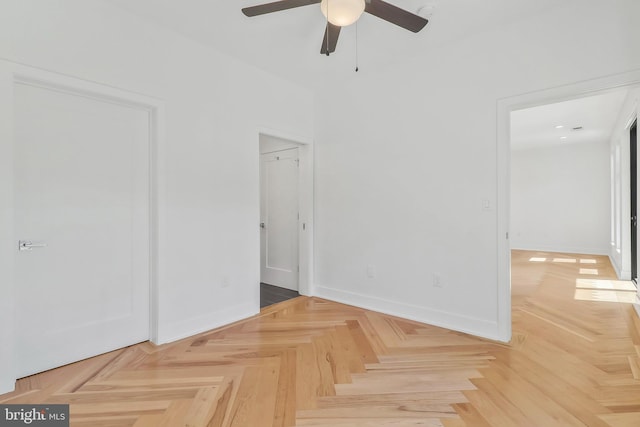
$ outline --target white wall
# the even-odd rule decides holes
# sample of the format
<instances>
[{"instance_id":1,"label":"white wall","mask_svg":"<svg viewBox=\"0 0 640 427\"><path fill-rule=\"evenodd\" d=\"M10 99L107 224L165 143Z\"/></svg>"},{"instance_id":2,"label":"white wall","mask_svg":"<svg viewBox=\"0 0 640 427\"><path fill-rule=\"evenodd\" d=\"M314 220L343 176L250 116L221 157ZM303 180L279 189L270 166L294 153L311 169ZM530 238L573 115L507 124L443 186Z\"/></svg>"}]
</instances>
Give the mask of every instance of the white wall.
<instances>
[{"instance_id":1,"label":"white wall","mask_svg":"<svg viewBox=\"0 0 640 427\"><path fill-rule=\"evenodd\" d=\"M635 0L614 0L609 2L573 0L550 12L487 31L446 46L420 53L411 61L377 72L364 69L347 83L327 88L316 97L316 288L319 295L492 338L509 340L508 318L498 316L498 300L505 297L498 290L498 238L498 216L495 210L498 184L497 157L497 103L505 98L640 68L639 29L640 3ZM440 275L442 287L433 287L433 273ZM368 266L375 267L375 277L368 278ZM488 210L483 209L483 198L491 202Z\"/></svg>"},{"instance_id":2,"label":"white wall","mask_svg":"<svg viewBox=\"0 0 640 427\"><path fill-rule=\"evenodd\" d=\"M289 135L300 135L310 140L313 132L313 98L310 92L140 19L99 0L0 0L0 58L163 99L166 107L166 133L165 162L161 164L166 202L160 211L165 226L161 229L160 274L159 342L170 341L256 313L259 309L259 223L258 130L266 127ZM0 362L9 360L10 344L0 346ZM9 296L11 283L0 283L0 294ZM6 332L0 327L0 342L6 343ZM2 381L10 377L9 369L2 369ZM13 247L11 242L2 240L1 247ZM221 287L224 277L230 282L228 287Z\"/></svg>"},{"instance_id":3,"label":"white wall","mask_svg":"<svg viewBox=\"0 0 640 427\"><path fill-rule=\"evenodd\" d=\"M511 248L518 249L609 255L610 215L610 190L609 143L604 141L600 143L560 144L556 146L513 150L511 154L511 223L510 232Z\"/></svg>"}]
</instances>

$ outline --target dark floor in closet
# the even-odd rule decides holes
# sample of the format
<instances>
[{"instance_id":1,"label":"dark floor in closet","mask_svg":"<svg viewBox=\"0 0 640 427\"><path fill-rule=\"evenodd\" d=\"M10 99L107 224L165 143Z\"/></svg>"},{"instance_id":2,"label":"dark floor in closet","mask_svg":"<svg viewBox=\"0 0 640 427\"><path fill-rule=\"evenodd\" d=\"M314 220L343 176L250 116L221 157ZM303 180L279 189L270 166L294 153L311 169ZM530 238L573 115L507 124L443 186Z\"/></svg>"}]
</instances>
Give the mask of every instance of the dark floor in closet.
<instances>
[{"instance_id":1,"label":"dark floor in closet","mask_svg":"<svg viewBox=\"0 0 640 427\"><path fill-rule=\"evenodd\" d=\"M260 306L261 308L299 296L298 292L264 283L260 283Z\"/></svg>"}]
</instances>

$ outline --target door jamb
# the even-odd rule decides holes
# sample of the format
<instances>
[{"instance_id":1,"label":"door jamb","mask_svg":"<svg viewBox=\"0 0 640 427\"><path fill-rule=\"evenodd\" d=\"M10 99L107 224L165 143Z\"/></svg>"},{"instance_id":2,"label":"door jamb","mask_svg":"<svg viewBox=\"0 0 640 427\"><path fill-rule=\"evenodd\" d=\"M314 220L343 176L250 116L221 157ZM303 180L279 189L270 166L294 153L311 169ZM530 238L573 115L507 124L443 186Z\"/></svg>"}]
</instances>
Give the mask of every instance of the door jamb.
<instances>
[{"instance_id":1,"label":"door jamb","mask_svg":"<svg viewBox=\"0 0 640 427\"><path fill-rule=\"evenodd\" d=\"M631 280L637 287L638 271L638 228L637 224L638 208L638 151L637 140L632 144L631 138L629 140L629 160L630 178L629 183L630 207L631 219L635 224L630 224L630 264ZM631 130L635 128L637 137L637 117L625 130L631 136ZM635 205L635 215L632 213ZM631 173L634 168L635 173Z\"/></svg>"},{"instance_id":2,"label":"door jamb","mask_svg":"<svg viewBox=\"0 0 640 427\"><path fill-rule=\"evenodd\" d=\"M14 264L16 236L13 231L13 203L14 198L13 181L13 121L13 86L21 82L88 97L144 109L149 113L149 254L150 265L149 284L150 317L149 322L149 339L155 343L160 342L159 319L160 291L161 265L160 261L161 251L165 247L162 226L165 221L166 185L164 181L165 160L165 132L165 106L162 100L149 96L121 89L73 76L33 67L0 59L0 116L7 120L0 120L0 207L0 290L0 326L0 342L15 343L15 330L14 319L15 301ZM0 366L4 367L0 372L0 394L12 391L15 386L14 344L0 348Z\"/></svg>"}]
</instances>

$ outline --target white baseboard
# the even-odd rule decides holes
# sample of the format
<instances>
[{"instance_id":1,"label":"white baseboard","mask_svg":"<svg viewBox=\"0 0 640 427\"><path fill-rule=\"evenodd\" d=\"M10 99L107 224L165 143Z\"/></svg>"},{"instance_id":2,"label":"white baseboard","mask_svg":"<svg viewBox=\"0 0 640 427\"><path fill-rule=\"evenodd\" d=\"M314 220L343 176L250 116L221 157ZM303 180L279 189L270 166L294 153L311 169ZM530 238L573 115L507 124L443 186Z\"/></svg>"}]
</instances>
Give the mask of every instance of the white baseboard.
<instances>
[{"instance_id":1,"label":"white baseboard","mask_svg":"<svg viewBox=\"0 0 640 427\"><path fill-rule=\"evenodd\" d=\"M607 247L597 248L573 246L551 245L551 246L535 244L531 244L524 242L514 243L512 240L511 245L511 249L516 250L536 251L566 253L590 255L603 255L608 256L611 250Z\"/></svg>"},{"instance_id":2,"label":"white baseboard","mask_svg":"<svg viewBox=\"0 0 640 427\"><path fill-rule=\"evenodd\" d=\"M610 262L614 269L616 273L616 275L619 280L623 280L622 277L623 277L623 273L620 266L617 261L616 257L613 256L609 253L608 255Z\"/></svg>"},{"instance_id":3,"label":"white baseboard","mask_svg":"<svg viewBox=\"0 0 640 427\"><path fill-rule=\"evenodd\" d=\"M15 389L15 380L3 380L5 381L0 381L0 394L4 394L6 393L13 392Z\"/></svg>"},{"instance_id":4,"label":"white baseboard","mask_svg":"<svg viewBox=\"0 0 640 427\"><path fill-rule=\"evenodd\" d=\"M609 258L612 265L615 271L618 280L631 280L631 271L629 270L622 269L621 267L618 263L615 257L610 256L609 254Z\"/></svg>"},{"instance_id":5,"label":"white baseboard","mask_svg":"<svg viewBox=\"0 0 640 427\"><path fill-rule=\"evenodd\" d=\"M231 323L251 317L259 313L260 309L252 302L233 306L222 310L216 310L209 314L198 316L181 321L164 328L161 327L158 336L158 342L155 344L165 344L202 333Z\"/></svg>"},{"instance_id":6,"label":"white baseboard","mask_svg":"<svg viewBox=\"0 0 640 427\"><path fill-rule=\"evenodd\" d=\"M497 322L436 310L430 308L417 306L391 301L376 297L344 291L328 287L315 285L315 296L326 299L362 308L416 321L497 341L503 341L500 336Z\"/></svg>"}]
</instances>

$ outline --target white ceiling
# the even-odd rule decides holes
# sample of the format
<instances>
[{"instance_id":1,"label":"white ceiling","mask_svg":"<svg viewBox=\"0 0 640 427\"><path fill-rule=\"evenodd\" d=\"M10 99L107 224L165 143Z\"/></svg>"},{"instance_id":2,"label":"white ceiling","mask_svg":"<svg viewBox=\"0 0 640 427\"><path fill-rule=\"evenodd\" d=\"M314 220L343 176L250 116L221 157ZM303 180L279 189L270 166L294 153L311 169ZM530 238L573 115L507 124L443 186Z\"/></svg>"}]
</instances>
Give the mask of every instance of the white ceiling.
<instances>
[{"instance_id":1,"label":"white ceiling","mask_svg":"<svg viewBox=\"0 0 640 427\"><path fill-rule=\"evenodd\" d=\"M623 88L597 95L515 111L511 113L511 149L523 149L581 143L596 142L608 142L611 136L618 117L629 89ZM572 129L581 126L581 131Z\"/></svg>"},{"instance_id":2,"label":"white ceiling","mask_svg":"<svg viewBox=\"0 0 640 427\"><path fill-rule=\"evenodd\" d=\"M343 28L336 52L329 57L319 54L325 23L319 5L312 5L251 18L245 17L240 8L269 2L274 0L106 0L111 3L138 15L277 75L311 88L326 83L326 79L342 79L354 76L355 56L355 25ZM415 34L365 13L358 22L359 69L361 73L388 67L413 55L428 55L435 47L496 26L515 21L566 3L552 0L388 0L388 2L414 13L422 6L435 6L434 11L426 28Z\"/></svg>"}]
</instances>

